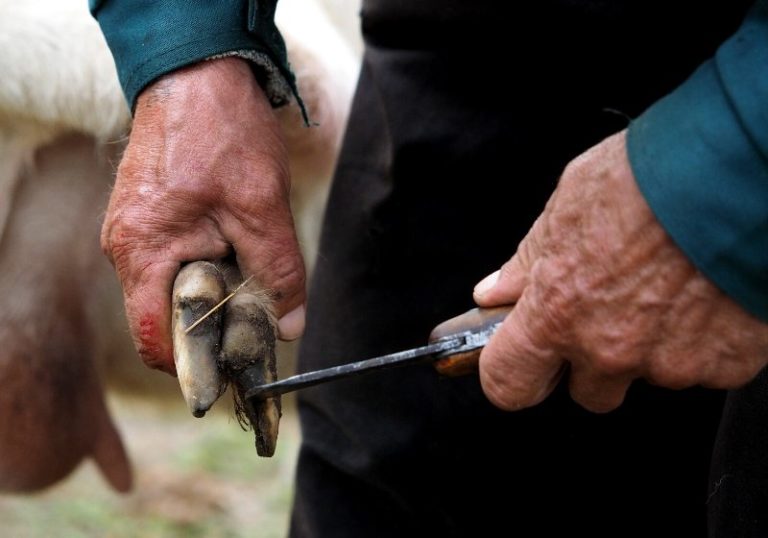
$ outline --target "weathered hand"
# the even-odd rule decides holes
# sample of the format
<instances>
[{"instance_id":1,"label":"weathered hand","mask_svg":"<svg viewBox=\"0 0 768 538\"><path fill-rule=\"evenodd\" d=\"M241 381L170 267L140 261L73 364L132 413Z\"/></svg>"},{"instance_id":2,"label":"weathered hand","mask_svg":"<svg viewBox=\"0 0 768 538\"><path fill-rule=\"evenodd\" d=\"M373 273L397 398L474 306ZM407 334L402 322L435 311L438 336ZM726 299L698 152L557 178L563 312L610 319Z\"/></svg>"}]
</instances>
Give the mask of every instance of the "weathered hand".
<instances>
[{"instance_id":1,"label":"weathered hand","mask_svg":"<svg viewBox=\"0 0 768 538\"><path fill-rule=\"evenodd\" d=\"M287 157L279 126L266 99L245 62L234 57L197 64L165 76L142 93L138 101L130 140L119 168L102 231L102 247L116 269L124 291L127 316L136 347L147 365L172 373L174 369L171 339L171 292L175 276L183 262L223 258L234 251L241 271L273 293L282 338L296 338L303 329L305 292L303 262L299 252L289 205L289 178Z\"/></svg>"},{"instance_id":2,"label":"weathered hand","mask_svg":"<svg viewBox=\"0 0 768 538\"><path fill-rule=\"evenodd\" d=\"M768 361L768 326L748 314L697 271L659 225L637 188L626 154L624 132L610 137L570 163L546 207L510 261L475 287L475 301L482 306L518 303L480 357L480 377L486 396L496 405L509 411L535 405L548 396L568 364L572 398L590 411L606 412L620 405L632 380L640 377L667 388L683 388L697 384L728 389L748 382Z\"/></svg>"}]
</instances>

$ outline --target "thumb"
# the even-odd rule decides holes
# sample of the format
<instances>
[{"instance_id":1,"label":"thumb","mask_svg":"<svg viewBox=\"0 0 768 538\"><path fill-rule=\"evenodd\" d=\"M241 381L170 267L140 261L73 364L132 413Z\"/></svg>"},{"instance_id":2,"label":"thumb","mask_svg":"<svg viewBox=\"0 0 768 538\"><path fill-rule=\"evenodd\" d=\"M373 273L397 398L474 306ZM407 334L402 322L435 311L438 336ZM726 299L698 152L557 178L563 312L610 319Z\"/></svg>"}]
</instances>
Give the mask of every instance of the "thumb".
<instances>
[{"instance_id":1,"label":"thumb","mask_svg":"<svg viewBox=\"0 0 768 538\"><path fill-rule=\"evenodd\" d=\"M498 270L482 279L474 288L473 297L478 306L489 307L511 304L517 302L528 283L530 271L539 254L540 219L537 219L530 231L521 242L514 256Z\"/></svg>"}]
</instances>

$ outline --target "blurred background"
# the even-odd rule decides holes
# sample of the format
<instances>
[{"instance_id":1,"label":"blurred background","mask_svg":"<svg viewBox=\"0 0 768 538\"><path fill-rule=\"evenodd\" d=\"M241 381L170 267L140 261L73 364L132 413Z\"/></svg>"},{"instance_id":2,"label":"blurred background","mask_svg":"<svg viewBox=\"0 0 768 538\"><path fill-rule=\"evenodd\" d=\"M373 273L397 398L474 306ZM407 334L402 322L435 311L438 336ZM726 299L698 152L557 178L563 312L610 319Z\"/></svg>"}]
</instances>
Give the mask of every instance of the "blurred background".
<instances>
[{"instance_id":1,"label":"blurred background","mask_svg":"<svg viewBox=\"0 0 768 538\"><path fill-rule=\"evenodd\" d=\"M276 453L271 459L256 456L252 432L241 431L231 411L229 395L225 395L213 411L203 419L195 419L189 413L180 396L162 401L148 401L144 395L109 392L108 404L123 438L134 468L134 488L129 494L119 494L109 488L91 461L87 460L67 479L39 493L21 496L5 494L0 497L0 524L3 536L26 538L71 537L130 538L137 537L280 537L286 535L292 491L292 480L299 441L298 426L293 401L286 401Z\"/></svg>"}]
</instances>

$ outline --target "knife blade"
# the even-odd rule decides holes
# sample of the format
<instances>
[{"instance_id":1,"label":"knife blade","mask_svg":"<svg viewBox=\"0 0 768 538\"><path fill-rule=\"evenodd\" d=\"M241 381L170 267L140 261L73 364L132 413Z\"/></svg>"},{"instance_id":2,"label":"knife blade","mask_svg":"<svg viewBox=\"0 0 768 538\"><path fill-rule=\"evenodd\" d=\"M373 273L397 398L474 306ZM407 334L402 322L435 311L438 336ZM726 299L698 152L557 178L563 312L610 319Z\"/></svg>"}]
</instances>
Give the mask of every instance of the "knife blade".
<instances>
[{"instance_id":1,"label":"knife blade","mask_svg":"<svg viewBox=\"0 0 768 538\"><path fill-rule=\"evenodd\" d=\"M513 308L509 306L489 309L473 309L441 324L433 330L427 345L341 365L299 374L274 382L254 386L247 391L245 397L249 400L260 400L328 382L367 374L376 371L409 365L433 360L438 371L446 375L463 375L477 369L477 362L480 352Z\"/></svg>"}]
</instances>

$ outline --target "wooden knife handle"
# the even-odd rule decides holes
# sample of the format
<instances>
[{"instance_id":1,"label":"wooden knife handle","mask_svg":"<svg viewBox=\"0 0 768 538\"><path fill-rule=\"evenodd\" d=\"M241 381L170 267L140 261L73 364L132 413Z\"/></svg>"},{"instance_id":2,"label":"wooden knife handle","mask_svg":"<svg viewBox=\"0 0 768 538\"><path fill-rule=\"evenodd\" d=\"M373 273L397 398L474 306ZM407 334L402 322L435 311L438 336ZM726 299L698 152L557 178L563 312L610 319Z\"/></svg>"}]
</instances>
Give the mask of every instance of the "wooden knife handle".
<instances>
[{"instance_id":1,"label":"wooden knife handle","mask_svg":"<svg viewBox=\"0 0 768 538\"><path fill-rule=\"evenodd\" d=\"M490 308L474 308L465 313L444 322L435 327L430 335L430 342L467 331L478 331L488 328L504 320L512 310L513 305ZM482 348L448 356L435 361L434 366L440 374L453 377L477 372L479 358Z\"/></svg>"}]
</instances>

